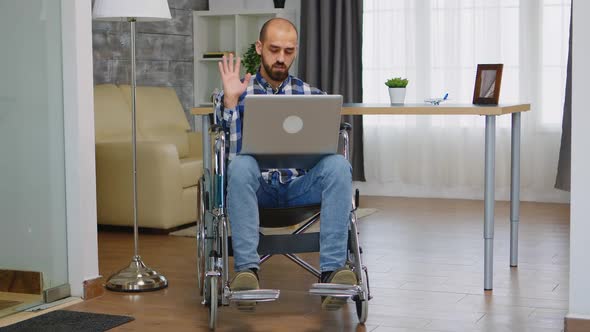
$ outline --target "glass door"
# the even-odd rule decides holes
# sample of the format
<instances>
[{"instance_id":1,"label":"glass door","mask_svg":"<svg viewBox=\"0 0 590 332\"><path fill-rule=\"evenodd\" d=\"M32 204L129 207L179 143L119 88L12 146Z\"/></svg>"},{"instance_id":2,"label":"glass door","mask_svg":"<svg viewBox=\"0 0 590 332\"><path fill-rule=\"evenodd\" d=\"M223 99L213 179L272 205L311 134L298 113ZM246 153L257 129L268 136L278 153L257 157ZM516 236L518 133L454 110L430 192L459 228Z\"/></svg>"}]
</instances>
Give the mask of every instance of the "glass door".
<instances>
[{"instance_id":1,"label":"glass door","mask_svg":"<svg viewBox=\"0 0 590 332\"><path fill-rule=\"evenodd\" d=\"M0 247L0 317L45 302L50 302L69 295L67 263L64 128L62 69L61 0L0 0Z\"/></svg>"}]
</instances>

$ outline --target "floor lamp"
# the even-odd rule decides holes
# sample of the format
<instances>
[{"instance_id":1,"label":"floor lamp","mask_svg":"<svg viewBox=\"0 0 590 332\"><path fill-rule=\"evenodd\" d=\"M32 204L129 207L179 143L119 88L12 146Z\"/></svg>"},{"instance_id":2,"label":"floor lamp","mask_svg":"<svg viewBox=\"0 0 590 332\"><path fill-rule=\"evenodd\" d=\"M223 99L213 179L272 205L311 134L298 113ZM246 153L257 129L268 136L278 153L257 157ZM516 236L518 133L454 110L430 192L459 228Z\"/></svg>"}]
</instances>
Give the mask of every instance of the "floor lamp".
<instances>
[{"instance_id":1,"label":"floor lamp","mask_svg":"<svg viewBox=\"0 0 590 332\"><path fill-rule=\"evenodd\" d=\"M134 255L130 264L110 277L106 285L108 290L127 292L138 292L156 290L167 287L168 283L167 279L162 275L146 266L141 259L138 253L138 227L137 204L137 178L136 155L136 79L135 56L135 22L140 21L158 21L171 19L167 0L95 0L93 11L93 18L98 20L117 21L127 20L130 24L131 45L131 68L132 134L133 172L133 216L134 238Z\"/></svg>"}]
</instances>

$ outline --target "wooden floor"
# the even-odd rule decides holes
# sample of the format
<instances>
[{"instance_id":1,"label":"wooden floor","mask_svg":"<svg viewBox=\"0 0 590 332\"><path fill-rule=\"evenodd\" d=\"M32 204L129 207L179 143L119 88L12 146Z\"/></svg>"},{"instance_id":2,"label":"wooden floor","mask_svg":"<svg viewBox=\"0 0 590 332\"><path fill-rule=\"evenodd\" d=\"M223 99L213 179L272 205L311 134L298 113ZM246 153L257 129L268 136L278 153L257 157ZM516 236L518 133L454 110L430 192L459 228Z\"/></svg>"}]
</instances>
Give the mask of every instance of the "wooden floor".
<instances>
[{"instance_id":1,"label":"wooden floor","mask_svg":"<svg viewBox=\"0 0 590 332\"><path fill-rule=\"evenodd\" d=\"M369 270L371 290L374 297L370 304L369 318L365 326L358 325L353 304L338 312L321 312L319 299L308 295L307 290L315 278L286 259L275 256L262 266L261 287L281 289L280 302L259 304L255 313L243 313L232 307L221 307L218 325L218 331L374 331L381 332L404 331L561 331L568 306L569 238L569 205L558 204L521 203L519 268L509 268L509 204L500 201L496 205L494 291L483 292L483 201L363 197L361 206L378 208L379 212L362 219L359 224L365 262ZM141 235L140 252L145 262L168 277L170 285L167 289L150 293L130 294L107 292L104 296L72 306L71 310L128 315L135 317L135 321L121 326L113 331L207 331L207 309L201 305L196 283L195 239L157 235ZM128 263L132 255L132 238L131 234L99 233L99 255L100 273L106 277ZM318 262L317 255L310 255L312 261Z\"/></svg>"},{"instance_id":2,"label":"wooden floor","mask_svg":"<svg viewBox=\"0 0 590 332\"><path fill-rule=\"evenodd\" d=\"M43 303L43 299L42 295L37 295L20 293L8 292L0 292L0 326L2 326L1 323L3 317L9 316L19 312L27 308L35 306Z\"/></svg>"}]
</instances>

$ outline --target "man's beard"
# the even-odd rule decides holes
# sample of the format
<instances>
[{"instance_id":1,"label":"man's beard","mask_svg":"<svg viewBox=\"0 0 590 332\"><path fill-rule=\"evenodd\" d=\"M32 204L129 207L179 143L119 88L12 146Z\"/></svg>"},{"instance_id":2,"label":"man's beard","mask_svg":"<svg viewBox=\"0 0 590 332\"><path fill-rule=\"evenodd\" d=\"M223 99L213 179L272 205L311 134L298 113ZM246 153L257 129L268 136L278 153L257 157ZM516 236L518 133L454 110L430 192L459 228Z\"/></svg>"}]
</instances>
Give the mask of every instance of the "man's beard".
<instances>
[{"instance_id":1,"label":"man's beard","mask_svg":"<svg viewBox=\"0 0 590 332\"><path fill-rule=\"evenodd\" d=\"M283 81L288 77L289 73L289 68L291 67L288 67L284 64L276 63L272 65L268 64L263 61L263 65L266 72L272 80L279 82ZM274 70L273 71L273 67L280 67L280 69L284 69L284 71Z\"/></svg>"}]
</instances>

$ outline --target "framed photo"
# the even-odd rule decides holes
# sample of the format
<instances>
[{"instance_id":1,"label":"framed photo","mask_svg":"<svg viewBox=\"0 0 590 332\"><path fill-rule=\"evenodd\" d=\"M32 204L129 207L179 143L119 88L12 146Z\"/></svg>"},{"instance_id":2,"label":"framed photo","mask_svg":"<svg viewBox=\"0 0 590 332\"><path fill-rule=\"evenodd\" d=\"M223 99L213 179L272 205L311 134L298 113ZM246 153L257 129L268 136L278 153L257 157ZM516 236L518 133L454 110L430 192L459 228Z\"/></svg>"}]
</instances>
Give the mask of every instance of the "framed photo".
<instances>
[{"instance_id":1,"label":"framed photo","mask_svg":"<svg viewBox=\"0 0 590 332\"><path fill-rule=\"evenodd\" d=\"M503 68L503 64L478 64L473 98L473 104L482 104L497 105L498 103L500 91L502 74Z\"/></svg>"}]
</instances>

